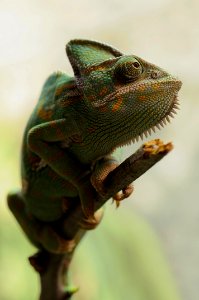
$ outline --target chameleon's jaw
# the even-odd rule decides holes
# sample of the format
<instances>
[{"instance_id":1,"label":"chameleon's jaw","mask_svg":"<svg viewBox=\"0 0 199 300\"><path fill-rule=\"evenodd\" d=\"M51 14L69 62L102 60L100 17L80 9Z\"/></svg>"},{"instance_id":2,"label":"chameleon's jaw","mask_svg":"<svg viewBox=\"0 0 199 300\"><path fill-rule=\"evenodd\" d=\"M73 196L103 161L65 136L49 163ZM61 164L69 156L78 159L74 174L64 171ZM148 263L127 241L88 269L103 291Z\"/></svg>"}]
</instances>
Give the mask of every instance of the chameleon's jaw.
<instances>
[{"instance_id":1,"label":"chameleon's jaw","mask_svg":"<svg viewBox=\"0 0 199 300\"><path fill-rule=\"evenodd\" d=\"M174 118L177 113L176 109L177 110L179 110L179 101L177 97L175 94L173 102L171 107L165 116L155 125L145 130L143 133L139 134L126 143L126 144L130 145L128 144L134 143L139 141L139 139L143 140L145 136L146 138L149 136L154 132L155 133L157 129L160 130L161 130L161 126L162 128L166 127L164 126L171 122L171 118Z\"/></svg>"},{"instance_id":2,"label":"chameleon's jaw","mask_svg":"<svg viewBox=\"0 0 199 300\"><path fill-rule=\"evenodd\" d=\"M108 131L111 117L114 125L114 115L117 122L115 125L116 130L115 132L113 149L119 147L133 143L143 139L144 137L148 137L151 133L156 131L156 128L160 129L170 122L170 120L177 113L176 110L179 109L179 104L177 96L182 84L179 80L171 76L166 76L155 80L142 80L138 81L133 84L128 84L120 89L117 90L103 99L103 101L97 101L94 105L97 109L101 107L107 108L105 119L108 125ZM104 116L103 111L101 116ZM105 132L105 125L104 127L103 126ZM118 126L118 121L120 125Z\"/></svg>"},{"instance_id":3,"label":"chameleon's jaw","mask_svg":"<svg viewBox=\"0 0 199 300\"><path fill-rule=\"evenodd\" d=\"M130 83L125 86L120 87L110 94L104 97L105 98L94 102L93 105L95 108L99 107L108 106L106 105L115 101L115 99L120 99L121 97L125 100L126 95L131 95L141 101L148 101L151 97L151 95L157 95L160 93L164 93L166 89L172 93L172 95L177 95L177 94L180 89L182 84L181 81L171 76L163 76L165 77L154 80L148 80L148 78L139 80L134 82L135 83ZM122 100L124 105L125 105L124 100L123 100Z\"/></svg>"},{"instance_id":4,"label":"chameleon's jaw","mask_svg":"<svg viewBox=\"0 0 199 300\"><path fill-rule=\"evenodd\" d=\"M164 113L161 113L158 120L158 115L155 123L146 125L146 128L144 128L138 132L133 136L129 135L126 141L120 144L120 146L128 145L139 141L139 139L143 140L144 137L148 137L149 136L158 129L160 130L162 126L163 127L169 123L170 123L172 117L173 119L176 113L177 115L177 110L179 109L178 92L182 84L178 79L165 83L169 85L165 89L168 90L165 94L165 98L168 97L168 100L169 104L167 108L168 109L164 109ZM164 82L163 82L158 86L157 84L156 93L152 92L149 92L147 96L149 98L154 95L155 98L159 91L161 93L162 90L164 96L164 88L165 90ZM161 100L154 100L152 101L157 101L161 102ZM164 101L164 97L162 97L163 99Z\"/></svg>"}]
</instances>

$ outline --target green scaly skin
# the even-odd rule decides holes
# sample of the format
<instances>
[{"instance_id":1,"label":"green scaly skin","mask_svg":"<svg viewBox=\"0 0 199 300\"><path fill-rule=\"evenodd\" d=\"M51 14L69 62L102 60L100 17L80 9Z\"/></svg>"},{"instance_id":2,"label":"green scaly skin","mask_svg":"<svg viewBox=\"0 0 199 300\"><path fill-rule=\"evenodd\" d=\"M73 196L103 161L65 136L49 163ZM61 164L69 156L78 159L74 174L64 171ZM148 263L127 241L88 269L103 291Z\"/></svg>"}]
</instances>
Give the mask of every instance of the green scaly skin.
<instances>
[{"instance_id":1,"label":"green scaly skin","mask_svg":"<svg viewBox=\"0 0 199 300\"><path fill-rule=\"evenodd\" d=\"M72 40L67 44L66 51L74 71L74 77L70 77L63 72L55 72L49 77L44 85L38 102L29 120L25 131L22 150L22 188L20 192L8 195L8 204L22 228L34 245L54 253L62 253L73 250L74 242L64 240L53 228L53 223L63 217L75 203L81 202L85 218L82 222L82 226L94 227L99 220L94 220L94 190L103 195L103 180L118 164L115 158L110 155L116 147L133 142L140 136L147 135L150 130L169 121L169 117L177 106L177 94L181 86L181 82L160 68L134 55L124 55L119 51L105 44L87 40ZM128 186L122 192L114 197L118 201L128 197L132 191L132 187ZM86 180L89 176L90 181Z\"/></svg>"}]
</instances>

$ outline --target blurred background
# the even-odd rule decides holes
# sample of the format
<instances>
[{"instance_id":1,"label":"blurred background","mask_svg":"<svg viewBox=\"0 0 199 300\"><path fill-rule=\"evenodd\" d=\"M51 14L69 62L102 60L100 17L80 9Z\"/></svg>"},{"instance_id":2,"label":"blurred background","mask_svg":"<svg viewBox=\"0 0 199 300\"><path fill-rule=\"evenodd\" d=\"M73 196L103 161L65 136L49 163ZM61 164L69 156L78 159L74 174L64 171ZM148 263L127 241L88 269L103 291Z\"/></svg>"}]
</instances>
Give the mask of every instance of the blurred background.
<instances>
[{"instance_id":1,"label":"blurred background","mask_svg":"<svg viewBox=\"0 0 199 300\"><path fill-rule=\"evenodd\" d=\"M80 245L72 263L71 282L81 287L74 299L89 300L118 300L123 299L132 300L170 300L183 299L198 300L199 268L199 212L198 193L199 117L198 86L199 68L198 64L199 42L199 2L192 0L148 0L131 1L107 0L77 1L1 0L0 5L0 129L0 267L0 300L28 300L38 299L39 283L37 276L28 263L27 258L37 250L26 240L14 218L8 210L6 204L6 192L20 187L19 161L21 140L25 124L37 100L43 83L47 76L55 70L61 69L72 75L72 71L65 53L65 45L71 38L83 38L99 40L113 45L125 53L137 55L166 69L171 73L176 75L184 82L179 96L181 109L173 122L151 138L159 137L165 141L173 141L175 148L167 157L134 183L135 191L132 197L124 202L117 211L113 205L108 204L103 222L95 231L89 232ZM125 148L121 155L122 159L131 154L141 143Z\"/></svg>"}]
</instances>

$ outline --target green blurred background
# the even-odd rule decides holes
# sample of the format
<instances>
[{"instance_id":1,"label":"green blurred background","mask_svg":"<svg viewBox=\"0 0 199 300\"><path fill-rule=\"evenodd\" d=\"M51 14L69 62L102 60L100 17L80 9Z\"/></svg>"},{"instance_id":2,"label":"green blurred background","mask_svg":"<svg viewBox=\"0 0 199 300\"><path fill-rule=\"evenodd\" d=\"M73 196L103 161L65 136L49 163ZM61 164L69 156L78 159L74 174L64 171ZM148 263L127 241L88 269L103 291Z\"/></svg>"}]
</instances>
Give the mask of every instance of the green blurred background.
<instances>
[{"instance_id":1,"label":"green blurred background","mask_svg":"<svg viewBox=\"0 0 199 300\"><path fill-rule=\"evenodd\" d=\"M170 300L185 299L198 300L199 267L199 227L198 178L199 126L198 81L199 71L198 64L199 42L199 2L192 0L141 0L137 1L101 0L68 1L60 0L41 1L37 0L1 0L0 5L0 97L1 101L0 116L0 257L0 300L32 300L38 298L39 284L37 276L27 262L27 257L36 251L26 240L13 217L7 208L5 199L7 192L20 186L19 166L20 148L23 130L27 119L38 98L43 82L52 71L60 69L72 74L71 68L65 54L65 43L73 38L83 38L99 40L113 45L125 53L135 54L164 68L177 75L184 82L180 94L181 110L171 124L153 136L161 138L165 141L173 141L176 149L135 183L135 191L132 197L124 202L119 210L108 204L103 222L98 229L88 234L81 243L72 263L71 278L72 282L81 287L80 292L73 298L84 300L118 300L122 299L133 300ZM133 152L141 143L124 149L122 159Z\"/></svg>"}]
</instances>

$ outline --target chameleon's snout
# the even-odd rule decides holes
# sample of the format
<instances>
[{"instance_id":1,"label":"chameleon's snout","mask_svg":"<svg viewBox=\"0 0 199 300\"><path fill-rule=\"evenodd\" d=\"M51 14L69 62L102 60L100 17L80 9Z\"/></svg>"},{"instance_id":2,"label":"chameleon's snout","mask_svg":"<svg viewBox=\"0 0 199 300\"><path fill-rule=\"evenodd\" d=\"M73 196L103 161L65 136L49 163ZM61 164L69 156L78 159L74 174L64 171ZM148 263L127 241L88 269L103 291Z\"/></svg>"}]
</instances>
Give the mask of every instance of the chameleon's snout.
<instances>
[{"instance_id":1,"label":"chameleon's snout","mask_svg":"<svg viewBox=\"0 0 199 300\"><path fill-rule=\"evenodd\" d=\"M174 78L173 81L173 86L177 93L181 88L182 86L182 80L181 82L178 78Z\"/></svg>"}]
</instances>

